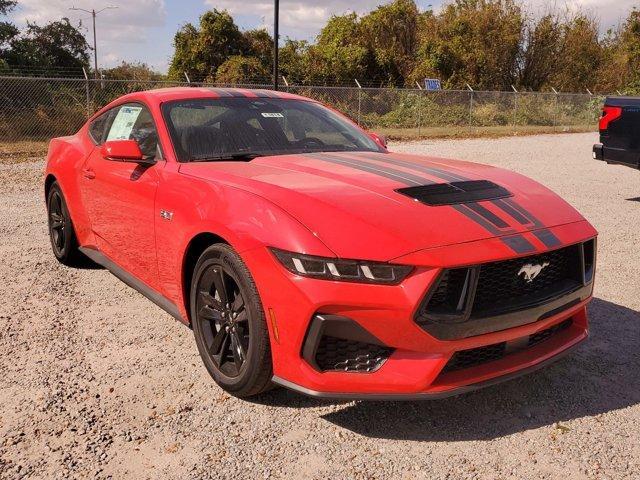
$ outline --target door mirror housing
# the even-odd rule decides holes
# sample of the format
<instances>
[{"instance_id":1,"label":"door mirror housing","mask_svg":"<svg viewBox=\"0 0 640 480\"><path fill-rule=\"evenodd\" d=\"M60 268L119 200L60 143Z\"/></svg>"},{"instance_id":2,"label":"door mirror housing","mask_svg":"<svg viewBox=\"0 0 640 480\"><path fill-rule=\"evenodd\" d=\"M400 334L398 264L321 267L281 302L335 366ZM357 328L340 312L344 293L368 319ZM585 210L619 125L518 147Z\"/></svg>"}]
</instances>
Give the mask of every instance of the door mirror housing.
<instances>
[{"instance_id":1,"label":"door mirror housing","mask_svg":"<svg viewBox=\"0 0 640 480\"><path fill-rule=\"evenodd\" d=\"M113 161L127 162L150 165L155 163L154 158L145 158L138 144L135 140L112 140L110 141L106 141L101 147L101 154L105 159Z\"/></svg>"},{"instance_id":2,"label":"door mirror housing","mask_svg":"<svg viewBox=\"0 0 640 480\"><path fill-rule=\"evenodd\" d=\"M387 147L387 140L385 136L383 135L372 132L368 132L369 135L377 144L386 149Z\"/></svg>"}]
</instances>

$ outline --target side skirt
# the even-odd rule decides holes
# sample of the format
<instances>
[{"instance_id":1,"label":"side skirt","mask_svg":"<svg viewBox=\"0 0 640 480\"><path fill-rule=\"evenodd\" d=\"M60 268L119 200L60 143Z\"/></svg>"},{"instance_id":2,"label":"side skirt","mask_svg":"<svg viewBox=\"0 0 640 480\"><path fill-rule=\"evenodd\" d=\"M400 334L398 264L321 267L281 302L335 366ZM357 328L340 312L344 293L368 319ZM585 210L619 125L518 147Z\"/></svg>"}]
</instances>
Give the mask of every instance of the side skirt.
<instances>
[{"instance_id":1,"label":"side skirt","mask_svg":"<svg viewBox=\"0 0 640 480\"><path fill-rule=\"evenodd\" d=\"M158 292L145 284L134 276L119 266L114 262L99 251L91 248L84 247L80 247L79 250L93 261L109 270L111 273L130 287L136 290L179 321L185 324L190 324L187 320L183 318L175 304Z\"/></svg>"}]
</instances>

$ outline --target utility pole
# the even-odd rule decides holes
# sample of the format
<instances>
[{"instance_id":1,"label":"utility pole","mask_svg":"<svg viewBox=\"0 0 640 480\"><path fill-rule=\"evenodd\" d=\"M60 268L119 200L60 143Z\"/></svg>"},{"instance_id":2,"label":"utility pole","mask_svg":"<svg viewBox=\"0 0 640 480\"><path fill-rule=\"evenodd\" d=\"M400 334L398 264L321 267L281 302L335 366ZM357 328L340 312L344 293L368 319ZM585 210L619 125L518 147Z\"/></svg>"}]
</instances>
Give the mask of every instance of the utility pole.
<instances>
[{"instance_id":1,"label":"utility pole","mask_svg":"<svg viewBox=\"0 0 640 480\"><path fill-rule=\"evenodd\" d=\"M273 86L275 91L278 91L279 87L279 62L278 58L279 42L279 0L274 0L274 41L273 48L274 52L273 75L274 82Z\"/></svg>"},{"instance_id":2,"label":"utility pole","mask_svg":"<svg viewBox=\"0 0 640 480\"><path fill-rule=\"evenodd\" d=\"M109 9L114 9L118 8L117 6L109 5L97 11L95 9L89 10L84 9L80 8L72 7L69 10L86 12L92 16L93 28L93 38L94 60L94 70L95 78L98 79L101 77L98 71L97 50L96 22L96 16L102 12Z\"/></svg>"}]
</instances>

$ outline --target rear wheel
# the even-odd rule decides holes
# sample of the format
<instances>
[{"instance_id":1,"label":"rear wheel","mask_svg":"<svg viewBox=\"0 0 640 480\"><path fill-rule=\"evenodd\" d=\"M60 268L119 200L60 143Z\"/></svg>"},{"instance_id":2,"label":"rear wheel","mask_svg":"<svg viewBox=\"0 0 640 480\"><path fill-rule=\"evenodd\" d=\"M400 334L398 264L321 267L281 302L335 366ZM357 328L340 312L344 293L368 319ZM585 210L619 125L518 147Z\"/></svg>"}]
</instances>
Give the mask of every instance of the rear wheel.
<instances>
[{"instance_id":1,"label":"rear wheel","mask_svg":"<svg viewBox=\"0 0 640 480\"><path fill-rule=\"evenodd\" d=\"M47 205L49 233L53 252L57 260L63 264L69 266L77 266L86 261L84 257L78 248L78 244L74 229L66 202L58 183L54 182L50 188L47 197Z\"/></svg>"},{"instance_id":2,"label":"rear wheel","mask_svg":"<svg viewBox=\"0 0 640 480\"><path fill-rule=\"evenodd\" d=\"M240 397L246 397L258 394L269 389L271 385L272 368L269 337L263 310L255 284L247 268L238 255L232 248L224 244L216 244L206 249L196 264L191 287L191 315L194 334L199 352L208 371L219 386L231 394Z\"/></svg>"}]
</instances>

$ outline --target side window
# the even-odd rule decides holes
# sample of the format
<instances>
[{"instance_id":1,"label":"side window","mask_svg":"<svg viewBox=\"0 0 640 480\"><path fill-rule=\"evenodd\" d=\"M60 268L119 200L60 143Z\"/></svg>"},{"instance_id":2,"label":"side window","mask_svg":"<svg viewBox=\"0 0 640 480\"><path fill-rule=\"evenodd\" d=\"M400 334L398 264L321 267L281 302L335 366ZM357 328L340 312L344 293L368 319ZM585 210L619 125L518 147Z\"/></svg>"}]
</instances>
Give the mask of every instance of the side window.
<instances>
[{"instance_id":1,"label":"side window","mask_svg":"<svg viewBox=\"0 0 640 480\"><path fill-rule=\"evenodd\" d=\"M107 111L98 117L90 124L89 129L89 133L94 142L98 144L102 144L106 127L107 127L111 112L112 111Z\"/></svg>"},{"instance_id":2,"label":"side window","mask_svg":"<svg viewBox=\"0 0 640 480\"><path fill-rule=\"evenodd\" d=\"M123 105L115 109L115 113L105 140L137 140L141 150L145 157L156 157L158 150L158 140L156 128L151 114L145 106L131 103Z\"/></svg>"}]
</instances>

